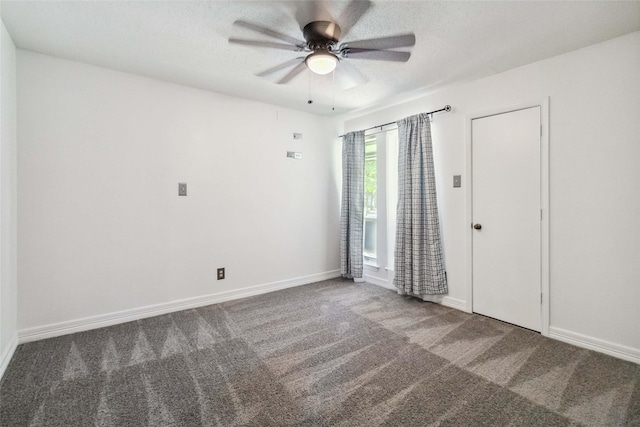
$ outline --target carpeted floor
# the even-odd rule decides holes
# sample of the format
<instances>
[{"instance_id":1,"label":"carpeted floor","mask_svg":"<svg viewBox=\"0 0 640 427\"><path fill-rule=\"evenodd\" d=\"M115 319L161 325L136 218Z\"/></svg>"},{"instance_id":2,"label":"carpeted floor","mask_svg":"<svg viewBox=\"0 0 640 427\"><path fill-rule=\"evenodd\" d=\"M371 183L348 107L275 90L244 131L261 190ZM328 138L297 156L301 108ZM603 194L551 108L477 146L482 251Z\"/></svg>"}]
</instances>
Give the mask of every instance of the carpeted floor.
<instances>
[{"instance_id":1,"label":"carpeted floor","mask_svg":"<svg viewBox=\"0 0 640 427\"><path fill-rule=\"evenodd\" d=\"M0 384L0 425L5 426L334 426L419 426L440 425L481 426L640 425L640 366L542 337L538 334L491 319L400 296L381 288L337 279L263 295L36 342L19 346Z\"/></svg>"}]
</instances>

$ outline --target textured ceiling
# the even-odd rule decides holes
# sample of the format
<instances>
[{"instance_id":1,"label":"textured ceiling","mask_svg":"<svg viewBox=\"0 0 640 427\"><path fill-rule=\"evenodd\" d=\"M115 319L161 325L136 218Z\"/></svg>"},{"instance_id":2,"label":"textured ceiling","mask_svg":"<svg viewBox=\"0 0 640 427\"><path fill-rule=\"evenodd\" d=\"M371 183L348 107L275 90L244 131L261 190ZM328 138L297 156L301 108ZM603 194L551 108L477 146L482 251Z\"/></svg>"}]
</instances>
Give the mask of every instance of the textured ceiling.
<instances>
[{"instance_id":1,"label":"textured ceiling","mask_svg":"<svg viewBox=\"0 0 640 427\"><path fill-rule=\"evenodd\" d=\"M263 38L231 24L240 18L298 38L302 38L301 26L319 18L334 18L344 28L349 28L356 16L347 2L212 1L206 2L178 1L167 2L149 1L45 1L2 1L2 18L16 45L21 48L195 87L319 114L338 114L373 105L402 94L433 89L453 82L475 79L640 30L640 2L593 1L569 2L538 1L522 2L375 1L342 41L372 38L414 32L417 40L408 63L400 63L350 59L351 63L369 82L348 90L334 89L331 75L319 76L303 72L287 85L279 85L256 74L300 55L300 53L228 44L228 37ZM309 92L314 103L308 106Z\"/></svg>"}]
</instances>

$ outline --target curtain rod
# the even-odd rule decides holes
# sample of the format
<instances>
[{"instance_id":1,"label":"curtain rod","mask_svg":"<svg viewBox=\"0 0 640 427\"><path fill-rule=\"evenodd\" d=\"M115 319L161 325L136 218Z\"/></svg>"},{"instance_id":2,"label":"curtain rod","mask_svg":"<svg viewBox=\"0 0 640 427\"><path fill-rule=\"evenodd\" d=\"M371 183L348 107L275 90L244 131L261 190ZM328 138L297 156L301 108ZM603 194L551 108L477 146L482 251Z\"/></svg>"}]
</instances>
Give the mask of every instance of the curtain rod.
<instances>
[{"instance_id":1,"label":"curtain rod","mask_svg":"<svg viewBox=\"0 0 640 427\"><path fill-rule=\"evenodd\" d=\"M444 111L448 112L452 110L450 105L446 105L443 108L426 113L428 115ZM378 128L382 129L385 125L386 126L396 123L398 121L394 121L392 122L391 122L375 126L365 129L363 130L365 131ZM339 139L345 136L344 133L343 135L339 135Z\"/></svg>"}]
</instances>

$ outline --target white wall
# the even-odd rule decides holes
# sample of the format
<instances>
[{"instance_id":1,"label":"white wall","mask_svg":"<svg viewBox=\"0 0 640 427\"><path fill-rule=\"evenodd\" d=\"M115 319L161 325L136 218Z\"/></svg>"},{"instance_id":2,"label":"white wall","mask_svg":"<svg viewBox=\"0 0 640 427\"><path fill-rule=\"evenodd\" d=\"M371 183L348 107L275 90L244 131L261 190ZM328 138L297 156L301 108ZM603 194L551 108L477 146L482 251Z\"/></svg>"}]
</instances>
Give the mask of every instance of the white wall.
<instances>
[{"instance_id":1,"label":"white wall","mask_svg":"<svg viewBox=\"0 0 640 427\"><path fill-rule=\"evenodd\" d=\"M45 330L54 323L95 320L96 316L282 281L312 281L327 275L338 276L339 198L338 194L339 164L335 159L340 148L335 120L150 79L25 51L18 49L18 104L19 278L19 329ZM177 197L178 182L188 182L188 197ZM286 159L287 149L303 152L303 160ZM226 267L226 280L216 281L216 267ZM303 133L303 141L293 141L293 132Z\"/></svg>"},{"instance_id":2,"label":"white wall","mask_svg":"<svg viewBox=\"0 0 640 427\"><path fill-rule=\"evenodd\" d=\"M451 104L455 111L436 115L433 127L434 146L445 252L451 299L467 301L466 240L466 188L452 189L452 175L465 173L465 115L550 96L550 323L552 336L614 351L640 362L640 167L640 32L629 35L479 80L450 87L395 106L361 114L346 121L344 130L351 131L391 121Z\"/></svg>"},{"instance_id":3,"label":"white wall","mask_svg":"<svg viewBox=\"0 0 640 427\"><path fill-rule=\"evenodd\" d=\"M17 269L16 258L17 206L16 193L17 189L16 160L16 49L3 23L0 29L0 170L0 379L6 367L15 348L17 327Z\"/></svg>"}]
</instances>

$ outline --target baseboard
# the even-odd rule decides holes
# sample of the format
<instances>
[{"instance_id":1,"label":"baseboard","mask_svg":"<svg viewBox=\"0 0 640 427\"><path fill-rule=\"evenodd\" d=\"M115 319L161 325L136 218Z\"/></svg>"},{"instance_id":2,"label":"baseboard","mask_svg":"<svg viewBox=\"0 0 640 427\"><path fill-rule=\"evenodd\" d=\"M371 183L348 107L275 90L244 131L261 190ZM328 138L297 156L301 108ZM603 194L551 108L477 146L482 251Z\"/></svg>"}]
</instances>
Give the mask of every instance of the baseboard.
<instances>
[{"instance_id":1,"label":"baseboard","mask_svg":"<svg viewBox=\"0 0 640 427\"><path fill-rule=\"evenodd\" d=\"M467 312L466 305L466 301L454 298L448 296L434 295L430 302L441 304L448 307ZM387 280L379 278L374 276L370 276L365 274L365 281L368 283L385 288L390 290L397 291L397 289Z\"/></svg>"},{"instance_id":2,"label":"baseboard","mask_svg":"<svg viewBox=\"0 0 640 427\"><path fill-rule=\"evenodd\" d=\"M0 356L0 380L1 380L14 354L18 344L18 335L14 334L7 347L4 352Z\"/></svg>"},{"instance_id":3,"label":"baseboard","mask_svg":"<svg viewBox=\"0 0 640 427\"><path fill-rule=\"evenodd\" d=\"M225 291L207 295L179 300L110 313L26 329L19 331L18 336L18 342L22 343L105 327L169 313L223 302L267 293L288 288L304 285L324 280L340 277L339 269L275 282L257 285L229 291Z\"/></svg>"},{"instance_id":4,"label":"baseboard","mask_svg":"<svg viewBox=\"0 0 640 427\"><path fill-rule=\"evenodd\" d=\"M561 341L580 347L599 352L628 361L640 364L640 350L622 345L613 343L577 333L554 327L550 327L549 332L549 337Z\"/></svg>"},{"instance_id":5,"label":"baseboard","mask_svg":"<svg viewBox=\"0 0 640 427\"><path fill-rule=\"evenodd\" d=\"M391 290L396 290L396 289L393 285L389 283L389 281L378 277L372 276L365 274L364 277L365 282Z\"/></svg>"},{"instance_id":6,"label":"baseboard","mask_svg":"<svg viewBox=\"0 0 640 427\"><path fill-rule=\"evenodd\" d=\"M466 303L466 301L451 297L447 296L443 296L441 304L448 307L467 312Z\"/></svg>"},{"instance_id":7,"label":"baseboard","mask_svg":"<svg viewBox=\"0 0 640 427\"><path fill-rule=\"evenodd\" d=\"M445 295L428 295L423 300L439 304L462 311L466 311L466 301L461 300Z\"/></svg>"}]
</instances>

